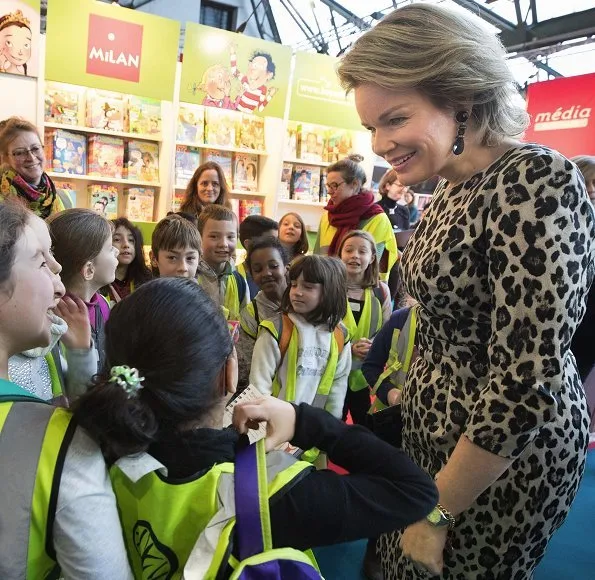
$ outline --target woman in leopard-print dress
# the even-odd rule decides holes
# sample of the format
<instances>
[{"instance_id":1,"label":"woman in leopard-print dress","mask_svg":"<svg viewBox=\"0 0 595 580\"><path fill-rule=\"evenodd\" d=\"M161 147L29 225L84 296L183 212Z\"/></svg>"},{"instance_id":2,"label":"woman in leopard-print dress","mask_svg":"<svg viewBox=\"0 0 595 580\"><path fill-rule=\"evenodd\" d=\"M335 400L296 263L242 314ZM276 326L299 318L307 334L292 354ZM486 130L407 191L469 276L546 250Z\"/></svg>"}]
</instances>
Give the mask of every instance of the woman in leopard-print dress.
<instances>
[{"instance_id":1,"label":"woman in leopard-print dress","mask_svg":"<svg viewBox=\"0 0 595 580\"><path fill-rule=\"evenodd\" d=\"M415 4L397 10L357 41L338 69L344 87L355 90L355 102L363 124L371 130L374 150L390 162L403 184L414 185L438 173L442 178L427 213L407 246L402 263L407 290L419 302L418 337L420 355L410 370L402 397L404 447L415 461L436 478L444 522L454 515L454 527L424 520L379 539L385 579L415 579L438 575L445 579L518 580L531 579L553 533L564 522L584 472L589 422L583 388L569 347L574 332L584 314L586 296L595 272L595 219L584 186L575 166L560 154L540 145L525 145L513 139L526 125L526 114L511 100L515 90L498 41L471 17L435 5Z\"/></svg>"}]
</instances>

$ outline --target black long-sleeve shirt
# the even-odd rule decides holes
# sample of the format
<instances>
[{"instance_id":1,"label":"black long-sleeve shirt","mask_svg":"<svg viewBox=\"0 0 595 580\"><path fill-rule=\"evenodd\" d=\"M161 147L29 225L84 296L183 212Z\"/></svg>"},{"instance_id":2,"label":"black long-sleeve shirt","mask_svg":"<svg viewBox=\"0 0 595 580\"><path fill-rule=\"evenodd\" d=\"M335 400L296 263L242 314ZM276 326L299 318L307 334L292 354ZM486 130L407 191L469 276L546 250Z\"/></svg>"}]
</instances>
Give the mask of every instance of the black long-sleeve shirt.
<instances>
[{"instance_id":1,"label":"black long-sleeve shirt","mask_svg":"<svg viewBox=\"0 0 595 580\"><path fill-rule=\"evenodd\" d=\"M296 407L296 430L292 444L304 449L316 447L327 453L329 460L349 471L349 475L340 475L330 470L311 471L272 502L270 508L273 542L275 547L289 546L302 549L371 537L406 526L423 518L432 510L438 500L437 490L431 478L413 463L403 451L396 449L379 439L364 427L347 425L337 420L325 411L303 404ZM199 429L174 436L151 447L149 452L168 468L169 479L186 478L206 471L219 462L234 461L239 436L232 430Z\"/></svg>"},{"instance_id":2,"label":"black long-sleeve shirt","mask_svg":"<svg viewBox=\"0 0 595 580\"><path fill-rule=\"evenodd\" d=\"M394 229L402 231L410 230L410 211L408 205L400 205L394 200L384 196L378 203L383 209L387 215Z\"/></svg>"}]
</instances>

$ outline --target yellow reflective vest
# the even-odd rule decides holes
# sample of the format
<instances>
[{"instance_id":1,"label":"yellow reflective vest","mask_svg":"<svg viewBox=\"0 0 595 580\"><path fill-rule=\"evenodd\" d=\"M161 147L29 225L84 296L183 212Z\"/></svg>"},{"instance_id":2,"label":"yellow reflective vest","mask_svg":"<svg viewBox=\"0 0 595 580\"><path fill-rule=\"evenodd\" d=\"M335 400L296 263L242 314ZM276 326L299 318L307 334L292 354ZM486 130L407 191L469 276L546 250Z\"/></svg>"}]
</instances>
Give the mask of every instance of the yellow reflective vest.
<instances>
[{"instance_id":1,"label":"yellow reflective vest","mask_svg":"<svg viewBox=\"0 0 595 580\"><path fill-rule=\"evenodd\" d=\"M391 347L385 370L379 377L373 388L373 394L376 394L379 387L387 377L389 379L394 388L403 390L407 374L411 365L412 357L415 345L415 340L417 325L417 312L418 306L414 306L410 310L409 314L402 329L394 329L391 341ZM387 407L377 397L369 412L375 412Z\"/></svg>"},{"instance_id":2,"label":"yellow reflective vest","mask_svg":"<svg viewBox=\"0 0 595 580\"><path fill-rule=\"evenodd\" d=\"M364 305L357 325L348 299L347 304L347 312L343 320L343 322L347 329L352 343L362 338L371 338L381 329L383 322L382 304L374 289L367 287L364 291ZM368 387L367 382L361 370L362 362L364 362L353 357L351 370L348 381L349 387L352 391L358 391Z\"/></svg>"},{"instance_id":3,"label":"yellow reflective vest","mask_svg":"<svg viewBox=\"0 0 595 580\"><path fill-rule=\"evenodd\" d=\"M356 229L360 229L370 233L376 242L377 258L381 265L380 280L386 281L393 266L397 261L399 255L395 235L392 228L391 222L384 212L361 222ZM318 233L314 249L314 254L328 255L329 248L337 229L329 223L328 214L325 210L320 221ZM385 251L387 254L387 260L383 262L382 258Z\"/></svg>"},{"instance_id":4,"label":"yellow reflective vest","mask_svg":"<svg viewBox=\"0 0 595 580\"><path fill-rule=\"evenodd\" d=\"M62 464L75 429L71 414L64 409L54 407L34 397L13 383L0 379L0 484L2 491L0 495L0 516L2 540L0 544L0 578L20 578L31 580L59 577L59 568L53 546L52 533Z\"/></svg>"},{"instance_id":5,"label":"yellow reflective vest","mask_svg":"<svg viewBox=\"0 0 595 580\"><path fill-rule=\"evenodd\" d=\"M130 562L135 577L141 579L158 578L181 579L187 563L192 569L192 577L212 580L219 578L228 565L233 568L238 564L231 553L232 549L231 540L235 523L233 463L217 464L201 476L185 481L169 481L163 473L164 467L147 454L118 461L109 471L116 497ZM268 498L282 491L288 485L311 471L312 466L281 451L273 451L267 455ZM135 466L131 472L134 476L128 475L127 464ZM264 454L264 439L257 443ZM139 469L139 461L145 465Z\"/></svg>"}]
</instances>

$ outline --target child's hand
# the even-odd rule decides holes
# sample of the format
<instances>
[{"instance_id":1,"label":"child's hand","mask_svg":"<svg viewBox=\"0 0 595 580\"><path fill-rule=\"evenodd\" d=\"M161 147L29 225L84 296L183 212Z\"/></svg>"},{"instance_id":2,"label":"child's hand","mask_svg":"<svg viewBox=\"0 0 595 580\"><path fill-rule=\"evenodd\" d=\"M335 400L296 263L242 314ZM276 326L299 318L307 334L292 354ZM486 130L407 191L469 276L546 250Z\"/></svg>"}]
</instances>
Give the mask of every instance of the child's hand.
<instances>
[{"instance_id":1,"label":"child's hand","mask_svg":"<svg viewBox=\"0 0 595 580\"><path fill-rule=\"evenodd\" d=\"M242 434L246 434L249 429L258 429L259 423L265 421L267 425L266 450L270 451L282 444L292 440L295 433L296 413L294 407L289 403L272 396L268 396L258 400L237 404L234 409L232 422L237 431Z\"/></svg>"},{"instance_id":2,"label":"child's hand","mask_svg":"<svg viewBox=\"0 0 595 580\"><path fill-rule=\"evenodd\" d=\"M366 338L362 338L352 344L352 355L360 360L364 360L368 353L373 342Z\"/></svg>"},{"instance_id":3,"label":"child's hand","mask_svg":"<svg viewBox=\"0 0 595 580\"><path fill-rule=\"evenodd\" d=\"M87 306L79 297L69 295L62 298L56 309L56 313L68 324L68 331L60 338L67 348L72 349L88 349L91 345L91 328Z\"/></svg>"}]
</instances>

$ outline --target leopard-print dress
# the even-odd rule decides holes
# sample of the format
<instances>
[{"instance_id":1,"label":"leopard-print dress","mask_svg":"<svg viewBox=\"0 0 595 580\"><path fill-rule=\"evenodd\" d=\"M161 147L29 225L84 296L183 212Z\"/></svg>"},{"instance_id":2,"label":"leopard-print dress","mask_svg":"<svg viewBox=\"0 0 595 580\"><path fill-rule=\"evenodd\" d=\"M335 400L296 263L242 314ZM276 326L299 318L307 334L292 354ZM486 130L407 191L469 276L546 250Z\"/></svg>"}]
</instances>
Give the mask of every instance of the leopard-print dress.
<instances>
[{"instance_id":1,"label":"leopard-print dress","mask_svg":"<svg viewBox=\"0 0 595 580\"><path fill-rule=\"evenodd\" d=\"M407 246L402 262L408 292L421 303L418 322L419 357L411 368L402 399L404 427L403 446L416 463L433 476L444 466L462 433L479 446L502 457L515 458L513 465L462 514L450 536L452 548L446 551L443 579L530 579L552 535L566 517L584 471L589 422L584 392L569 347L571 338L584 313L586 295L595 271L595 225L593 211L576 168L560 154L538 145L524 145L508 151L492 165L463 184L447 191L445 181L438 186L431 207ZM426 578L398 550L398 532L380 538L380 551L386 580ZM465 476L473 477L472 465Z\"/></svg>"}]
</instances>

